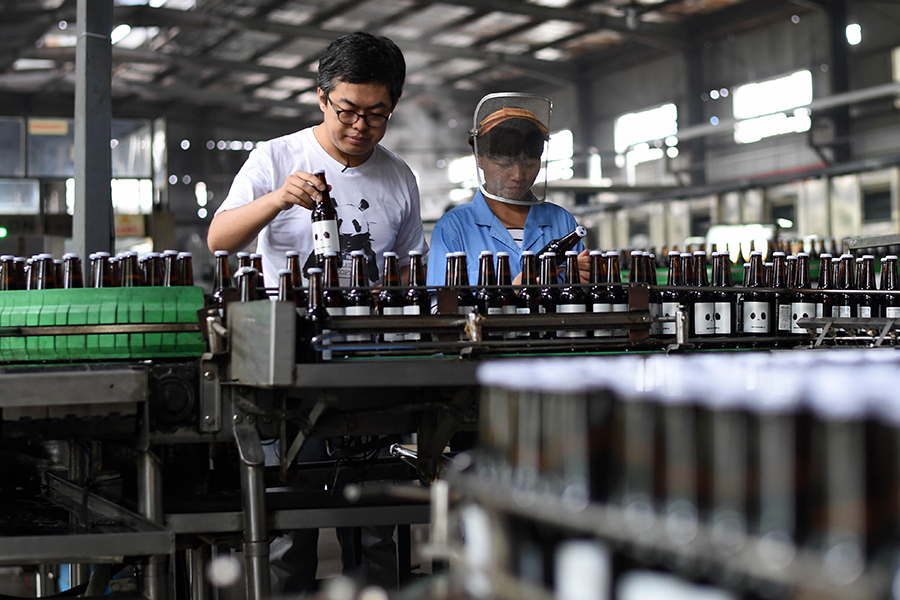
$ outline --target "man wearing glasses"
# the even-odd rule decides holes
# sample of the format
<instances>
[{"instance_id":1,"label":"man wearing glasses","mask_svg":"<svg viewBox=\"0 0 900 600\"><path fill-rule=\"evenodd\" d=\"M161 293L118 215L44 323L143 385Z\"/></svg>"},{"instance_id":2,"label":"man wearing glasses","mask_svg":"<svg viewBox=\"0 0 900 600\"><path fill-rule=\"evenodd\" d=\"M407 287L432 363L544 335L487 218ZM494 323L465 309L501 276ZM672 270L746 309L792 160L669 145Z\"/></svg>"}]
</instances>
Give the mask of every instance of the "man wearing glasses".
<instances>
[{"instance_id":1,"label":"man wearing glasses","mask_svg":"<svg viewBox=\"0 0 900 600\"><path fill-rule=\"evenodd\" d=\"M426 253L417 185L411 170L402 159L379 145L402 92L406 68L401 51L390 39L359 32L334 40L320 56L317 82L319 106L324 116L321 124L266 142L253 150L235 178L228 195L211 222L208 233L209 250L239 250L257 238L257 251L262 254L266 287L277 287L277 272L286 265L285 251L294 250L304 255L314 253L310 210L326 190L326 184L313 173L323 169L337 207L343 264L339 271L342 286L349 283L350 251L360 249L368 254L368 275L371 285L379 284L384 251L397 252L403 268L408 271L408 251L415 250ZM316 547L318 529L289 532L270 544L273 594L312 592L316 586ZM360 569L365 580L390 588L397 588L396 547L392 539L393 526L364 526L359 536L362 564L356 566L352 530L338 528L345 573ZM301 451L297 461L329 460L323 439L310 438Z\"/></svg>"},{"instance_id":2,"label":"man wearing glasses","mask_svg":"<svg viewBox=\"0 0 900 600\"><path fill-rule=\"evenodd\" d=\"M257 251L262 254L266 287L277 287L277 271L285 267L285 251L293 250L307 256L315 252L309 211L322 197L326 184L312 173L324 170L338 214L343 262L338 272L343 286L349 283L350 251L363 249L368 257L367 272L372 285L379 283L384 251L394 251L400 256L402 269L407 269L409 250L427 251L420 214L418 188L413 174L403 160L379 145L401 94L405 76L405 61L399 48L387 38L359 32L334 40L320 56L317 82L319 106L324 116L321 124L260 144L251 154L235 178L228 195L215 214L208 231L209 250L239 250L257 238Z\"/></svg>"}]
</instances>

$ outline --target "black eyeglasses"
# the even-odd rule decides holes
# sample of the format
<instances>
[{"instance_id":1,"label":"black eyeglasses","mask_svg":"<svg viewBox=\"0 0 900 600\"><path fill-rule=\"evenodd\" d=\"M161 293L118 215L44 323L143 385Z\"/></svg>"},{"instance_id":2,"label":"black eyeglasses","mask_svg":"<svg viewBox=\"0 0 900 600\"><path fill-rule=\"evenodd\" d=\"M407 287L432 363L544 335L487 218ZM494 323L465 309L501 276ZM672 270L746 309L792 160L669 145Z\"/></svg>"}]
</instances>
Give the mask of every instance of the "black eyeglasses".
<instances>
[{"instance_id":1,"label":"black eyeglasses","mask_svg":"<svg viewBox=\"0 0 900 600\"><path fill-rule=\"evenodd\" d=\"M345 125L351 125L355 123L361 118L363 118L368 127L375 128L379 128L384 126L390 117L390 115L374 114L363 115L350 110L339 110L329 98L327 98L337 116L338 120Z\"/></svg>"}]
</instances>

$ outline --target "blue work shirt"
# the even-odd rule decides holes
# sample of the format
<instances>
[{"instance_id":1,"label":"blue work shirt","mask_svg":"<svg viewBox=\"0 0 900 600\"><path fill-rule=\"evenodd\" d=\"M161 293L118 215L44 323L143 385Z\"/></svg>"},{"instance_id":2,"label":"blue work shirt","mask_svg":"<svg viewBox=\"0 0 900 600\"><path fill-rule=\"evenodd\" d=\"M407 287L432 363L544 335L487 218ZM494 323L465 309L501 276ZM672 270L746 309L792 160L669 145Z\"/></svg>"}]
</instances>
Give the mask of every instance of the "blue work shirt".
<instances>
[{"instance_id":1,"label":"blue work shirt","mask_svg":"<svg viewBox=\"0 0 900 600\"><path fill-rule=\"evenodd\" d=\"M478 280L478 257L481 252L487 250L495 253L504 251L509 253L511 274L513 279L521 272L521 255L523 251L537 252L550 242L566 235L575 229L578 225L575 219L566 209L551 203L543 203L531 206L525 223L522 248L518 246L507 229L491 210L480 189L471 202L454 208L442 216L435 225L431 238L427 274L427 285L436 287L445 285L446 252L466 251L468 272L470 285L476 285ZM574 250L583 251L583 244L580 240Z\"/></svg>"}]
</instances>

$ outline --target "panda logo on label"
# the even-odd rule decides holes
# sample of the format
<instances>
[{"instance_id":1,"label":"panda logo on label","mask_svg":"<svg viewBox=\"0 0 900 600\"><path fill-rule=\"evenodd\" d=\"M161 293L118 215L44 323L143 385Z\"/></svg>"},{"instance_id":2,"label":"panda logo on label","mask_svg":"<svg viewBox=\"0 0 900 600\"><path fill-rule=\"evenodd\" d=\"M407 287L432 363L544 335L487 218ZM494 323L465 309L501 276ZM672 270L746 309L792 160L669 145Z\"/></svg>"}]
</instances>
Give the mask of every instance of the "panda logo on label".
<instances>
[{"instance_id":1,"label":"panda logo on label","mask_svg":"<svg viewBox=\"0 0 900 600\"><path fill-rule=\"evenodd\" d=\"M768 314L770 309L768 303L762 302L747 302L744 304L743 317L744 326L742 330L746 333L769 333L769 323Z\"/></svg>"}]
</instances>

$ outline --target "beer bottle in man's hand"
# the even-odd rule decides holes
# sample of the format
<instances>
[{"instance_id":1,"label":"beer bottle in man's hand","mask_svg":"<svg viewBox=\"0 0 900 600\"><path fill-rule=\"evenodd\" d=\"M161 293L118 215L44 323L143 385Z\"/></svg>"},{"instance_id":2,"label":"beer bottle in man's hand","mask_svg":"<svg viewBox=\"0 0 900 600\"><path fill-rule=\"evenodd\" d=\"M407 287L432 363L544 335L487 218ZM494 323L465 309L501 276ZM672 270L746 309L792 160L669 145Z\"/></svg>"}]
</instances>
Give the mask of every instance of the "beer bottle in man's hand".
<instances>
[{"instance_id":1,"label":"beer bottle in man's hand","mask_svg":"<svg viewBox=\"0 0 900 600\"><path fill-rule=\"evenodd\" d=\"M551 241L535 255L540 258L546 253L550 252L555 253L557 262L557 267L565 263L565 252L574 248L582 238L586 236L587 230L582 226L578 226L577 228L565 236Z\"/></svg>"},{"instance_id":2,"label":"beer bottle in man's hand","mask_svg":"<svg viewBox=\"0 0 900 600\"><path fill-rule=\"evenodd\" d=\"M322 180L326 187L325 191L321 192L322 200L316 203L311 212L312 227L314 242L314 249L317 265L322 266L325 252L340 252L339 231L337 221L338 217L336 208L330 196L324 171L317 171L314 175Z\"/></svg>"}]
</instances>

